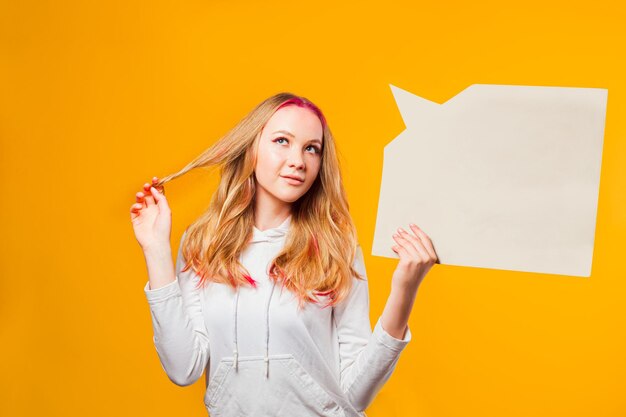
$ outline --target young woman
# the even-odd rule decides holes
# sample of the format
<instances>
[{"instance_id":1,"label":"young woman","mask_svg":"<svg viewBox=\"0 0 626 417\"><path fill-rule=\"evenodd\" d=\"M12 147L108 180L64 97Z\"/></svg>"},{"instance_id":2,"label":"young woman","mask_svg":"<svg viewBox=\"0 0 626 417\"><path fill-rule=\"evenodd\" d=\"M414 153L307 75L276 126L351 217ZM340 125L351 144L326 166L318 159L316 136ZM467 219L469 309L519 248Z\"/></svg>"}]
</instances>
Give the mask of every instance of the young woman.
<instances>
[{"instance_id":1,"label":"young woman","mask_svg":"<svg viewBox=\"0 0 626 417\"><path fill-rule=\"evenodd\" d=\"M304 97L282 92L263 101L227 134L179 172L159 181L156 177L137 194L137 203L131 206L131 219L137 240L144 251L149 277L144 289L150 309L156 349L164 371L175 384L185 386L196 382L206 370L205 404L210 416L361 416L392 373L404 347L412 338L407 324L418 286L438 258L429 237L414 224L392 236L397 244L392 248L401 258L391 280L391 291L383 312L372 331L369 316L369 293L362 249L358 243L343 185L333 136L320 109ZM171 214L162 184L196 167L221 166L221 180L206 212L184 231L174 267L170 248Z\"/></svg>"}]
</instances>

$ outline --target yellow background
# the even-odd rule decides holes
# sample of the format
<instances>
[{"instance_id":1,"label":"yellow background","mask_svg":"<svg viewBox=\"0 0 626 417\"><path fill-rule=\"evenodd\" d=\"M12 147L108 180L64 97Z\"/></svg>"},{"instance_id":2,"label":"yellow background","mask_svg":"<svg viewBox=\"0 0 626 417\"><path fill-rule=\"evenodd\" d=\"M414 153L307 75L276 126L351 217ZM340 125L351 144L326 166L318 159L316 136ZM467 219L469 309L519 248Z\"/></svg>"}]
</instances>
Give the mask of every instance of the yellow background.
<instances>
[{"instance_id":1,"label":"yellow background","mask_svg":"<svg viewBox=\"0 0 626 417\"><path fill-rule=\"evenodd\" d=\"M0 406L1 416L204 416L204 377L191 387L179 388L166 378L153 345L149 309L142 290L148 274L130 222L129 209L145 180L177 171L227 131L257 103L280 90L304 95L322 107L339 144L351 209L364 248L370 284L372 325L382 311L397 260L370 256L382 168L383 147L404 129L389 83L440 103L473 83L607 88L609 92L592 275L586 278L436 265L421 284L409 324L413 334L394 374L367 411L368 416L481 417L554 416L626 416L626 276L624 267L626 128L625 13L607 1L458 2L212 1L1 1L0 6L0 222L2 249L0 300L1 381ZM203 212L216 185L216 172L195 171L165 186L174 217L172 243L175 251L184 227ZM405 185L419 189L420 177Z\"/></svg>"}]
</instances>

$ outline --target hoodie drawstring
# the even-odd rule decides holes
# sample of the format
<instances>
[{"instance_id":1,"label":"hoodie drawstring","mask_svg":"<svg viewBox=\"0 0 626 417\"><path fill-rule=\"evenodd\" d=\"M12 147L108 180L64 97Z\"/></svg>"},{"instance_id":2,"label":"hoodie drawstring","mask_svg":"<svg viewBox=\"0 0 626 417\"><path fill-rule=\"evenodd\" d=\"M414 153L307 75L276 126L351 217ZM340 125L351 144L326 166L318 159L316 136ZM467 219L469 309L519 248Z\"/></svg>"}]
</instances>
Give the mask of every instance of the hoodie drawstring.
<instances>
[{"instance_id":1,"label":"hoodie drawstring","mask_svg":"<svg viewBox=\"0 0 626 417\"><path fill-rule=\"evenodd\" d=\"M269 373L269 309L272 296L275 286L275 281L274 281L267 301L266 308L266 344L265 357L264 359L266 368L265 376L267 380Z\"/></svg>"},{"instance_id":2,"label":"hoodie drawstring","mask_svg":"<svg viewBox=\"0 0 626 417\"><path fill-rule=\"evenodd\" d=\"M233 352L234 357L233 368L238 369L238 354L237 331L237 315L238 305L239 291L239 287L237 287L237 288L234 305L234 328L233 326L234 332L234 354Z\"/></svg>"}]
</instances>

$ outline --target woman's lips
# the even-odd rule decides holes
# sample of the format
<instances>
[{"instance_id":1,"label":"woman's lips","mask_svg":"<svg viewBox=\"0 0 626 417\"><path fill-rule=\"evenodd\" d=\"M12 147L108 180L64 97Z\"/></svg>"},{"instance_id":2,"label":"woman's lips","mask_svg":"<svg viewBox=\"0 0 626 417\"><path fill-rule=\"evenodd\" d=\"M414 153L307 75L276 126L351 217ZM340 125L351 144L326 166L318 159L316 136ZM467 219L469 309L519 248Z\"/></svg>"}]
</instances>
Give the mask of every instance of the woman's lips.
<instances>
[{"instance_id":1,"label":"woman's lips","mask_svg":"<svg viewBox=\"0 0 626 417\"><path fill-rule=\"evenodd\" d=\"M300 181L300 180L288 177L282 176L282 178L286 180L289 184L295 185L299 185L303 183L303 181Z\"/></svg>"}]
</instances>

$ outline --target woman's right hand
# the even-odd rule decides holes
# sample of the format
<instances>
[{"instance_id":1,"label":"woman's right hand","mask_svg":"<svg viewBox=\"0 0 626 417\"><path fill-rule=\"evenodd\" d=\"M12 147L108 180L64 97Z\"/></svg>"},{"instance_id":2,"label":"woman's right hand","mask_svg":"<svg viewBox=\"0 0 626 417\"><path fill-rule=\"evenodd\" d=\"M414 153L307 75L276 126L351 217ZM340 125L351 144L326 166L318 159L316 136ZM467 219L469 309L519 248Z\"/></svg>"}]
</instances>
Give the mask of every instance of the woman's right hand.
<instances>
[{"instance_id":1,"label":"woman's right hand","mask_svg":"<svg viewBox=\"0 0 626 417\"><path fill-rule=\"evenodd\" d=\"M157 190L152 186L158 182L158 177L153 177L151 185L145 182L143 191L136 194L136 203L131 206L130 213L132 223L136 239L144 251L153 247L161 247L165 246L169 247L170 243L172 216L166 197L164 195L162 186Z\"/></svg>"}]
</instances>

